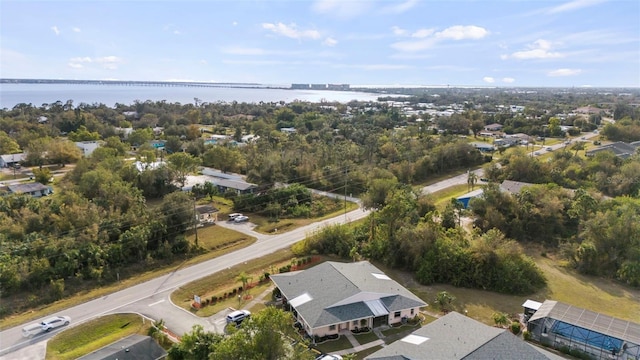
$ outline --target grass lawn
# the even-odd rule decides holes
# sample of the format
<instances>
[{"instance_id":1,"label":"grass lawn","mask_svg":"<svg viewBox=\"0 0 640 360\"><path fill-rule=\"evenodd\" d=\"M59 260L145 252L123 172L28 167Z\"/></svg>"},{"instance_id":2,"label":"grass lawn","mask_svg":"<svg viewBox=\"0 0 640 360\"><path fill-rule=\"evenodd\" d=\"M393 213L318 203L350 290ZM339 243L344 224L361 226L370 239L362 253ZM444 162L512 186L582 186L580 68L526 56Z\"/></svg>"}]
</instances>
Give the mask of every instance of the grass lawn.
<instances>
[{"instance_id":1,"label":"grass lawn","mask_svg":"<svg viewBox=\"0 0 640 360\"><path fill-rule=\"evenodd\" d=\"M289 249L284 249L274 253L235 266L223 271L208 276L204 278L185 285L177 289L171 295L172 301L178 306L191 311L191 305L194 294L199 294L203 300L207 297L216 296L223 296L224 292L229 292L243 284L237 280L239 273L244 272L253 278L251 283L257 283L260 276L266 271L273 274L281 264L277 268L276 264L290 263L290 259L295 257ZM238 308L238 304L237 295L215 304L207 306L193 313L199 316L208 316L227 307L231 307ZM258 285L250 290L250 294L257 297L262 291L262 286L269 286L270 282ZM241 300L240 307L250 299L246 300Z\"/></svg>"},{"instance_id":2,"label":"grass lawn","mask_svg":"<svg viewBox=\"0 0 640 360\"><path fill-rule=\"evenodd\" d=\"M352 346L348 339L344 336L340 336L337 340L328 340L322 343L315 346L314 347L324 353L332 353L338 351L347 349L352 348Z\"/></svg>"},{"instance_id":3,"label":"grass lawn","mask_svg":"<svg viewBox=\"0 0 640 360\"><path fill-rule=\"evenodd\" d=\"M26 311L19 314L5 317L0 322L0 328L4 329L14 326L45 316L50 313L59 311L111 293L144 282L186 266L212 259L253 244L256 239L241 233L214 225L198 229L199 244L208 250L204 253L186 260L178 259L172 263L164 265L159 265L144 267L149 270L129 276L121 275L121 282L87 290L82 290L71 297L60 300L54 303ZM187 238L192 244L195 238L194 233L187 233ZM8 302L12 299L3 299L4 306L10 307ZM18 297L15 301L23 301Z\"/></svg>"},{"instance_id":4,"label":"grass lawn","mask_svg":"<svg viewBox=\"0 0 640 360\"><path fill-rule=\"evenodd\" d=\"M108 315L74 327L68 329L58 334L47 342L46 360L55 360L74 359L92 352L132 334L141 334L145 335L152 323L136 314L118 314L114 315Z\"/></svg>"},{"instance_id":5,"label":"grass lawn","mask_svg":"<svg viewBox=\"0 0 640 360\"><path fill-rule=\"evenodd\" d=\"M340 208L334 211L317 218L293 219L281 219L277 222L270 221L268 217L261 216L256 214L250 216L250 221L257 225L253 230L264 234L270 234L286 232L290 231L303 226L337 216L345 212L344 202L340 201ZM358 208L358 204L351 202L346 202L346 212L350 212Z\"/></svg>"},{"instance_id":6,"label":"grass lawn","mask_svg":"<svg viewBox=\"0 0 640 360\"><path fill-rule=\"evenodd\" d=\"M450 187L435 192L431 195L435 200L435 205L439 210L443 210L452 198L456 198L469 192L469 186L466 184L462 184L458 185L454 185ZM480 184L476 184L475 189L480 188Z\"/></svg>"},{"instance_id":7,"label":"grass lawn","mask_svg":"<svg viewBox=\"0 0 640 360\"><path fill-rule=\"evenodd\" d=\"M354 336L356 339L361 345L369 343L380 339L377 336L373 331L370 331L366 333L354 334Z\"/></svg>"},{"instance_id":8,"label":"grass lawn","mask_svg":"<svg viewBox=\"0 0 640 360\"><path fill-rule=\"evenodd\" d=\"M361 360L365 359L365 357L383 348L382 346L375 346L354 354L355 356L355 360Z\"/></svg>"}]
</instances>

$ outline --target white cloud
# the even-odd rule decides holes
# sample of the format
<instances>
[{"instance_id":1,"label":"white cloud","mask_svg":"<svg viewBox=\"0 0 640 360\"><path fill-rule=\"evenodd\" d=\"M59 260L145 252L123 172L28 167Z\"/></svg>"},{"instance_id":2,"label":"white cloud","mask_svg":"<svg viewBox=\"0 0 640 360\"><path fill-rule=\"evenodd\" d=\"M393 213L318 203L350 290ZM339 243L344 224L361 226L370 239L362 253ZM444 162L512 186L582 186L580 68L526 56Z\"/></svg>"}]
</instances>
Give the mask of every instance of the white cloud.
<instances>
[{"instance_id":1,"label":"white cloud","mask_svg":"<svg viewBox=\"0 0 640 360\"><path fill-rule=\"evenodd\" d=\"M60 31L57 26L52 26L50 29L56 34L54 35L59 35L60 33Z\"/></svg>"},{"instance_id":2,"label":"white cloud","mask_svg":"<svg viewBox=\"0 0 640 360\"><path fill-rule=\"evenodd\" d=\"M393 31L394 35L398 36L402 36L407 34L407 30L401 28L397 26L394 26L390 28Z\"/></svg>"},{"instance_id":3,"label":"white cloud","mask_svg":"<svg viewBox=\"0 0 640 360\"><path fill-rule=\"evenodd\" d=\"M583 71L580 69L560 68L562 69L558 69L548 72L547 75L553 77L572 76L580 74Z\"/></svg>"},{"instance_id":4,"label":"white cloud","mask_svg":"<svg viewBox=\"0 0 640 360\"><path fill-rule=\"evenodd\" d=\"M323 42L323 46L324 45L332 47L336 45L339 42L331 37L327 37Z\"/></svg>"},{"instance_id":5,"label":"white cloud","mask_svg":"<svg viewBox=\"0 0 640 360\"><path fill-rule=\"evenodd\" d=\"M540 39L533 43L528 46L528 50L519 51L515 52L510 55L501 55L501 58L504 59L512 58L522 60L535 59L539 59L560 58L565 56L562 53L549 51L552 49L552 43L546 40Z\"/></svg>"},{"instance_id":6,"label":"white cloud","mask_svg":"<svg viewBox=\"0 0 640 360\"><path fill-rule=\"evenodd\" d=\"M484 28L476 26L471 25L467 26L456 25L448 28L440 32L436 33L436 37L440 38L457 40L470 39L480 39L486 37L490 32Z\"/></svg>"},{"instance_id":7,"label":"white cloud","mask_svg":"<svg viewBox=\"0 0 640 360\"><path fill-rule=\"evenodd\" d=\"M435 30L431 29L419 29L411 34L412 37L417 38L424 38L429 36L433 34Z\"/></svg>"},{"instance_id":8,"label":"white cloud","mask_svg":"<svg viewBox=\"0 0 640 360\"><path fill-rule=\"evenodd\" d=\"M492 77L488 77L488 76L483 78L483 81L487 83L494 83L495 81L496 80Z\"/></svg>"},{"instance_id":9,"label":"white cloud","mask_svg":"<svg viewBox=\"0 0 640 360\"><path fill-rule=\"evenodd\" d=\"M407 0L405 2L384 7L381 11L382 13L386 14L391 13L400 14L405 12L409 10L415 6L418 2L418 0Z\"/></svg>"},{"instance_id":10,"label":"white cloud","mask_svg":"<svg viewBox=\"0 0 640 360\"><path fill-rule=\"evenodd\" d=\"M72 31L77 33L81 32L81 29L77 27L73 27L72 30Z\"/></svg>"},{"instance_id":11,"label":"white cloud","mask_svg":"<svg viewBox=\"0 0 640 360\"><path fill-rule=\"evenodd\" d=\"M370 6L372 2L364 1L355 1L333 0L316 0L312 5L312 10L317 13L329 15L345 19L355 17L364 13Z\"/></svg>"},{"instance_id":12,"label":"white cloud","mask_svg":"<svg viewBox=\"0 0 640 360\"><path fill-rule=\"evenodd\" d=\"M569 11L577 10L583 8L592 6L603 2L607 0L574 0L552 8L548 10L548 13L554 14Z\"/></svg>"},{"instance_id":13,"label":"white cloud","mask_svg":"<svg viewBox=\"0 0 640 360\"><path fill-rule=\"evenodd\" d=\"M233 26L237 26L238 25L237 21L233 21L232 24Z\"/></svg>"},{"instance_id":14,"label":"white cloud","mask_svg":"<svg viewBox=\"0 0 640 360\"><path fill-rule=\"evenodd\" d=\"M92 61L93 60L89 57L76 57L72 58L68 61L75 63L91 63Z\"/></svg>"},{"instance_id":15,"label":"white cloud","mask_svg":"<svg viewBox=\"0 0 640 360\"><path fill-rule=\"evenodd\" d=\"M412 68L412 67L407 65L401 64L333 64L333 67L338 68L351 68L371 71L378 70L400 70Z\"/></svg>"},{"instance_id":16,"label":"white cloud","mask_svg":"<svg viewBox=\"0 0 640 360\"><path fill-rule=\"evenodd\" d=\"M511 83L515 82L515 79L510 77L504 77L502 80L502 82L507 83Z\"/></svg>"},{"instance_id":17,"label":"white cloud","mask_svg":"<svg viewBox=\"0 0 640 360\"><path fill-rule=\"evenodd\" d=\"M69 61L68 66L77 69L83 68L84 64L88 64L95 63L100 64L103 68L111 70L117 69L118 64L122 63L123 59L116 56L107 56L105 57L99 57L95 58L87 57L78 57L70 58Z\"/></svg>"},{"instance_id":18,"label":"white cloud","mask_svg":"<svg viewBox=\"0 0 640 360\"><path fill-rule=\"evenodd\" d=\"M207 65L208 64L207 60L203 59L202 59L198 62L203 65Z\"/></svg>"},{"instance_id":19,"label":"white cloud","mask_svg":"<svg viewBox=\"0 0 640 360\"><path fill-rule=\"evenodd\" d=\"M411 35L421 40L409 41L403 41L392 44L391 47L401 51L412 52L420 51L430 48L439 42L449 40L457 41L466 39L477 40L486 37L490 32L484 28L472 25L468 26L456 25L445 29L439 32L429 29L419 29Z\"/></svg>"},{"instance_id":20,"label":"white cloud","mask_svg":"<svg viewBox=\"0 0 640 360\"><path fill-rule=\"evenodd\" d=\"M316 30L299 30L296 24L287 25L279 22L275 24L273 23L263 23L262 26L264 29L269 30L276 34L295 39L302 39L306 38L313 39L317 39L321 37L320 33Z\"/></svg>"}]
</instances>

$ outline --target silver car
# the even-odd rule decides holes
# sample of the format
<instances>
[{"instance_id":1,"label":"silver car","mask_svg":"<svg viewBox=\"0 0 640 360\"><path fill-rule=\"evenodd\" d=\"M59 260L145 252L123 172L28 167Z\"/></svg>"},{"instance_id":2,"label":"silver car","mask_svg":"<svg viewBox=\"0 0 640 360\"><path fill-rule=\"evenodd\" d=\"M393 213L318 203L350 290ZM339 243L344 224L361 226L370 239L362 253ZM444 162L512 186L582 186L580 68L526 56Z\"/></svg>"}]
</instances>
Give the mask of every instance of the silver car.
<instances>
[{"instance_id":1,"label":"silver car","mask_svg":"<svg viewBox=\"0 0 640 360\"><path fill-rule=\"evenodd\" d=\"M42 331L48 332L51 330L59 327L68 325L70 322L70 317L66 316L57 316L45 320L40 324L42 328Z\"/></svg>"}]
</instances>

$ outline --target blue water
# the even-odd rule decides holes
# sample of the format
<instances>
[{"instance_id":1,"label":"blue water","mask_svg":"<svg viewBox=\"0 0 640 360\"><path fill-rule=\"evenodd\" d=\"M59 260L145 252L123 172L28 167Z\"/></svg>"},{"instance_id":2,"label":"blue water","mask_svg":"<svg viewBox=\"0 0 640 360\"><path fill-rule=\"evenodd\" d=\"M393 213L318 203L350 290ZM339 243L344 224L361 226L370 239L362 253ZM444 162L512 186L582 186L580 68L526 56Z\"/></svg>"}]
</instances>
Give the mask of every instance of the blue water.
<instances>
[{"instance_id":1,"label":"blue water","mask_svg":"<svg viewBox=\"0 0 640 360\"><path fill-rule=\"evenodd\" d=\"M64 103L68 100L73 100L74 106L83 103L91 104L101 103L111 107L118 103L127 105L132 104L137 100L143 102L147 100L156 101L164 100L171 103L194 103L194 98L198 98L202 102L231 102L235 101L241 103L277 102L281 101L290 102L297 100L313 102L320 102L324 100L334 102L346 103L352 100L369 101L375 101L379 95L370 93L345 91L301 90L253 88L174 87L100 85L62 84L0 84L0 108L13 108L16 104L25 103L37 106L53 103L59 100Z\"/></svg>"}]
</instances>

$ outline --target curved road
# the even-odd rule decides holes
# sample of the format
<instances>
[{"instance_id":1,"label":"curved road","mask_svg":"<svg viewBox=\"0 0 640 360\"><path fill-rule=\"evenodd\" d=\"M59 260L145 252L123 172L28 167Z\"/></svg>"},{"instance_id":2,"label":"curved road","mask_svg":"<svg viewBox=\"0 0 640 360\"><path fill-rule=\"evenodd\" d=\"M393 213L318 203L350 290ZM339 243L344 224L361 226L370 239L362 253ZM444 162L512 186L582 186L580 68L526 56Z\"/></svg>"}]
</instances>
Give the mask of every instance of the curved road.
<instances>
[{"instance_id":1,"label":"curved road","mask_svg":"<svg viewBox=\"0 0 640 360\"><path fill-rule=\"evenodd\" d=\"M143 308L142 314L153 312L154 307L159 306L168 301L168 296L175 288L246 261L257 258L287 247L305 238L307 234L328 225L346 223L366 217L370 212L358 209L348 213L302 227L280 235L263 236L253 245L208 261L181 269L179 268L170 273L140 284L56 313L49 314L48 317L62 315L70 316L74 325L110 312L130 310L128 308L138 309ZM28 345L36 344L51 337L56 331L35 337L27 340L20 335L23 325L3 330L0 334L0 355L8 354ZM173 332L187 331L191 330L191 324L198 322L193 320L186 328L179 326ZM183 316L190 313L176 308L172 311ZM166 306L162 306L161 314L163 319L168 315ZM213 326L204 326L209 329ZM34 323L41 320L33 320Z\"/></svg>"}]
</instances>

